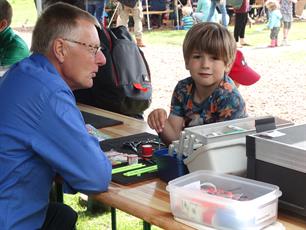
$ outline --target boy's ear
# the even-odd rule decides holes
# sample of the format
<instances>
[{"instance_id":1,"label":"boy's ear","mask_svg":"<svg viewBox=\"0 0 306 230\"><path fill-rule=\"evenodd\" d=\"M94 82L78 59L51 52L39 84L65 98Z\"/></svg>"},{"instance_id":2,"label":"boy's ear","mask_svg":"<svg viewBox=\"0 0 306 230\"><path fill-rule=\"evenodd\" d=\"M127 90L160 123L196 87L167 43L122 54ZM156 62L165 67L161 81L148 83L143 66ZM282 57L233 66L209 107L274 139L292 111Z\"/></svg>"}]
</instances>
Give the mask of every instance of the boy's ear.
<instances>
[{"instance_id":1,"label":"boy's ear","mask_svg":"<svg viewBox=\"0 0 306 230\"><path fill-rule=\"evenodd\" d=\"M225 68L225 72L228 73L229 73L233 64L234 63L230 63L226 65Z\"/></svg>"},{"instance_id":2,"label":"boy's ear","mask_svg":"<svg viewBox=\"0 0 306 230\"><path fill-rule=\"evenodd\" d=\"M8 25L8 21L4 19L2 20L0 20L0 32L1 32L5 29L6 29Z\"/></svg>"},{"instance_id":3,"label":"boy's ear","mask_svg":"<svg viewBox=\"0 0 306 230\"><path fill-rule=\"evenodd\" d=\"M190 70L188 63L185 61L185 66L186 70Z\"/></svg>"}]
</instances>

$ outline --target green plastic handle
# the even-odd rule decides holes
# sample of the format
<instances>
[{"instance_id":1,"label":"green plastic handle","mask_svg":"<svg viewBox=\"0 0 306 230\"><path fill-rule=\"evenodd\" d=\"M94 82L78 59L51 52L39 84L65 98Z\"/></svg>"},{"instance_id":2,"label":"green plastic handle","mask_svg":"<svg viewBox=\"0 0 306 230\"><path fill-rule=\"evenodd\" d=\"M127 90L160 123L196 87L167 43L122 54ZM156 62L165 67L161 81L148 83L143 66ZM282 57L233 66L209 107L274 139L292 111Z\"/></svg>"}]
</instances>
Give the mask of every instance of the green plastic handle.
<instances>
[{"instance_id":1,"label":"green plastic handle","mask_svg":"<svg viewBox=\"0 0 306 230\"><path fill-rule=\"evenodd\" d=\"M124 176L136 176L134 175L140 176L141 174L153 172L157 171L157 165L152 165L154 166L145 167L140 169L134 170L127 172L123 173Z\"/></svg>"},{"instance_id":2,"label":"green plastic handle","mask_svg":"<svg viewBox=\"0 0 306 230\"><path fill-rule=\"evenodd\" d=\"M140 168L146 166L145 164L140 163L138 164L134 164L126 166L120 167L113 169L112 170L112 174L120 173L123 172L128 171L134 169Z\"/></svg>"}]
</instances>

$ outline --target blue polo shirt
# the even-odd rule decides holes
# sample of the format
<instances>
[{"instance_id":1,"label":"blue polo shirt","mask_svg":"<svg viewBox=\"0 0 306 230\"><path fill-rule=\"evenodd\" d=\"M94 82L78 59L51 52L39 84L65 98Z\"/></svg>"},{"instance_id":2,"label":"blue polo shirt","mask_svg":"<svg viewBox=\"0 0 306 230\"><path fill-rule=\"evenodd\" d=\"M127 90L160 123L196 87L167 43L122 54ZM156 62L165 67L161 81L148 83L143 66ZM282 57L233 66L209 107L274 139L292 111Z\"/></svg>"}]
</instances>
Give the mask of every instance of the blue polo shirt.
<instances>
[{"instance_id":1,"label":"blue polo shirt","mask_svg":"<svg viewBox=\"0 0 306 230\"><path fill-rule=\"evenodd\" d=\"M59 173L72 189L88 194L106 191L111 179L111 164L100 148L96 138L88 134L81 114L77 106L72 92L51 63L42 55L34 54L13 66L4 76L0 83L0 216L0 230L13 229L37 229L41 227L44 221L48 204L49 194L55 173Z\"/></svg>"}]
</instances>

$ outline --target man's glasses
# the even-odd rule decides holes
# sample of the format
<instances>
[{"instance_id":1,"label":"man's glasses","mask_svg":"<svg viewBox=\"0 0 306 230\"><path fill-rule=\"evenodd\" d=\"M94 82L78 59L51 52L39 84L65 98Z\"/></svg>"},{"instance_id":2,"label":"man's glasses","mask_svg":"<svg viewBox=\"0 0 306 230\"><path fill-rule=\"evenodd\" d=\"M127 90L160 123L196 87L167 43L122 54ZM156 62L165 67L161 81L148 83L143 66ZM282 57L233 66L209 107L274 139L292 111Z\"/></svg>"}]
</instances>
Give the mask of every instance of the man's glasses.
<instances>
[{"instance_id":1,"label":"man's glasses","mask_svg":"<svg viewBox=\"0 0 306 230\"><path fill-rule=\"evenodd\" d=\"M82 42L71 39L63 38L63 40L77 44L87 47L92 54L96 56L98 52L99 51L103 50L103 47L99 46L96 46Z\"/></svg>"}]
</instances>

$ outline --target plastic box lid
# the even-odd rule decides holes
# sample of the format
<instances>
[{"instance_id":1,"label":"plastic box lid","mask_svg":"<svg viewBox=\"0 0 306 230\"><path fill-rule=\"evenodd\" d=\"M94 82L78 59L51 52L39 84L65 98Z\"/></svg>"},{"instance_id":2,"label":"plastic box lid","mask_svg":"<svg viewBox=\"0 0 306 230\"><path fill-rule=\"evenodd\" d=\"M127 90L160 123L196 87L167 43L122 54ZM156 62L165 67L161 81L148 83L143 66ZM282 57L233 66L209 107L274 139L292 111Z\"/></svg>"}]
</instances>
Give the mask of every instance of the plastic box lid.
<instances>
[{"instance_id":1,"label":"plastic box lid","mask_svg":"<svg viewBox=\"0 0 306 230\"><path fill-rule=\"evenodd\" d=\"M247 135L253 134L256 132L255 121L261 119L274 118L269 116L263 116L261 117L251 117L232 120L197 126L186 128L183 130L189 135L194 134L196 137L196 139L205 145L207 144L235 138L243 138ZM288 126L293 124L291 122L275 117L275 123L276 127Z\"/></svg>"},{"instance_id":2,"label":"plastic box lid","mask_svg":"<svg viewBox=\"0 0 306 230\"><path fill-rule=\"evenodd\" d=\"M301 124L288 127L280 128L273 131L260 133L252 135L255 139L256 159L287 168L289 168L301 172L306 173L306 124Z\"/></svg>"},{"instance_id":3,"label":"plastic box lid","mask_svg":"<svg viewBox=\"0 0 306 230\"><path fill-rule=\"evenodd\" d=\"M166 189L170 192L170 198L171 210L175 217L218 228L219 229L260 229L276 221L277 215L277 201L281 194L279 187L274 185L249 179L236 176L218 173L206 170L199 170L176 179L169 182Z\"/></svg>"}]
</instances>

